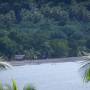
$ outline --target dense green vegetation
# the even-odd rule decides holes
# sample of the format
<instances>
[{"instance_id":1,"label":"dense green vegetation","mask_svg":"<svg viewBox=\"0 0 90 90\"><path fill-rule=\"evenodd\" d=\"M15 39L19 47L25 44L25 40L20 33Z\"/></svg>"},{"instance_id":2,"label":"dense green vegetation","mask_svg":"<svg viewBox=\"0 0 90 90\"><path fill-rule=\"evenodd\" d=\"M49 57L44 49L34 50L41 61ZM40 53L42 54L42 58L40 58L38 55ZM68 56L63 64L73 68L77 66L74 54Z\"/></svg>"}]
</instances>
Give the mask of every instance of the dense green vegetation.
<instances>
[{"instance_id":1,"label":"dense green vegetation","mask_svg":"<svg viewBox=\"0 0 90 90\"><path fill-rule=\"evenodd\" d=\"M90 51L90 5L90 0L0 0L0 55L10 59L11 58L16 54L25 54L26 58L29 59L35 59L52 58L56 58L72 56L76 56L80 55L80 52L83 51Z\"/></svg>"}]
</instances>

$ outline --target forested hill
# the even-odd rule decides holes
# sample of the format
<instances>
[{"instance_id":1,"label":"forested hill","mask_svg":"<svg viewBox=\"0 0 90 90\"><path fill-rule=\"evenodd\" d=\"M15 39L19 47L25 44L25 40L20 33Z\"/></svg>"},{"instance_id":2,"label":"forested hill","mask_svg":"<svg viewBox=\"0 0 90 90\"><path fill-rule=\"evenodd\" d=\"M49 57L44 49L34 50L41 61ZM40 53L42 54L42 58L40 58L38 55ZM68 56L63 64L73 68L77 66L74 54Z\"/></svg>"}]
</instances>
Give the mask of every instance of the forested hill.
<instances>
[{"instance_id":1,"label":"forested hill","mask_svg":"<svg viewBox=\"0 0 90 90\"><path fill-rule=\"evenodd\" d=\"M28 59L35 59L52 58L56 58L72 56L76 56L80 55L80 52L85 51L89 52L90 50L90 0L0 0L0 56L5 56L3 57L11 58L15 56L13 55L20 54L25 54L25 57Z\"/></svg>"}]
</instances>

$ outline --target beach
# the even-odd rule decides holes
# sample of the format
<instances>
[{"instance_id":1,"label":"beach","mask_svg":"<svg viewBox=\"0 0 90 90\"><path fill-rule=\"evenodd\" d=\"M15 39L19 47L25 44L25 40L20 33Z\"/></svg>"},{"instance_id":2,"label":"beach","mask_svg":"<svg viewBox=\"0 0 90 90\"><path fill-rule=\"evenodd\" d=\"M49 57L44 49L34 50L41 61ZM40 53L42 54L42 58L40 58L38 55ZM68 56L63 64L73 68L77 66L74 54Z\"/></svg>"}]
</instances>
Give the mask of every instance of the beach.
<instances>
[{"instance_id":1,"label":"beach","mask_svg":"<svg viewBox=\"0 0 90 90\"><path fill-rule=\"evenodd\" d=\"M83 57L70 57L66 58L62 58L50 59L46 59L32 60L14 60L7 62L14 66L21 66L29 64L40 64L51 63L55 63L68 62L73 62L80 61L84 61L86 59Z\"/></svg>"}]
</instances>

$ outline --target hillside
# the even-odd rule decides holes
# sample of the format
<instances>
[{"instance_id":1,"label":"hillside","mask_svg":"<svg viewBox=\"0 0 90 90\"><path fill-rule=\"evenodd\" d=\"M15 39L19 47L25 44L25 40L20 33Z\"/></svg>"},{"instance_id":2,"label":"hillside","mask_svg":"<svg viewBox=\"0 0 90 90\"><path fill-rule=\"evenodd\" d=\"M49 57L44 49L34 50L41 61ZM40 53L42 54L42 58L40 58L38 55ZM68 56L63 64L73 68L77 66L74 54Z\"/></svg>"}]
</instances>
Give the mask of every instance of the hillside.
<instances>
[{"instance_id":1,"label":"hillside","mask_svg":"<svg viewBox=\"0 0 90 90\"><path fill-rule=\"evenodd\" d=\"M28 59L38 59L53 58L57 58L73 56L78 56L82 50L83 51L89 52L90 50L90 0L13 0L0 0L0 56L3 56L10 59L11 58L15 56L13 55L20 54L25 54L27 60Z\"/></svg>"}]
</instances>

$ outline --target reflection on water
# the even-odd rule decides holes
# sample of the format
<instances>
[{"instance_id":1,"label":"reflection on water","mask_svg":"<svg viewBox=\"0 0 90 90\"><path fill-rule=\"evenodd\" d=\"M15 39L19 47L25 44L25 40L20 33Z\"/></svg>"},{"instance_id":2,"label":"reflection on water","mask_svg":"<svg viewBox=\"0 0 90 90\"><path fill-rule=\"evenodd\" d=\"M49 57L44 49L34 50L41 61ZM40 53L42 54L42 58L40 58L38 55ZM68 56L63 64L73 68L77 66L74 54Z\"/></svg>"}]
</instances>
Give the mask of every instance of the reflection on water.
<instances>
[{"instance_id":1,"label":"reflection on water","mask_svg":"<svg viewBox=\"0 0 90 90\"><path fill-rule=\"evenodd\" d=\"M0 72L0 80L4 83L2 84L7 83L9 83L7 82L11 83L12 79L15 79L20 87L20 88L24 85L28 83L32 84L33 85L38 89L36 90L90 90L90 83L86 84L83 82L79 72L80 64L79 62L76 63L72 62L68 62L66 63L61 63L51 64L53 63L49 64L34 65L30 65L20 66L15 67L11 70L7 70L7 71Z\"/></svg>"}]
</instances>

